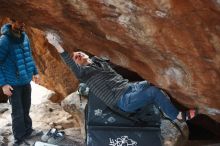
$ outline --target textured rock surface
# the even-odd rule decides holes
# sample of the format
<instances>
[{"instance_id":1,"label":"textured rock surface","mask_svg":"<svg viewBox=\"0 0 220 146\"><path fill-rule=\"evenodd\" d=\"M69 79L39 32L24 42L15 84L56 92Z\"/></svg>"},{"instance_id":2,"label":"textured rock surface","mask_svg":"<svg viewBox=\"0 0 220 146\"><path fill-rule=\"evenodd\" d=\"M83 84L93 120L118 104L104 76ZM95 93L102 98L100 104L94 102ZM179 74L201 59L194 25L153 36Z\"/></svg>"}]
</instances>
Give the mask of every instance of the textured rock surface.
<instances>
[{"instance_id":1,"label":"textured rock surface","mask_svg":"<svg viewBox=\"0 0 220 146\"><path fill-rule=\"evenodd\" d=\"M80 107L79 97L76 93L72 93L66 98L62 102L62 108L60 105L46 101L36 105L32 105L30 114L32 118L33 122L33 128L42 130L46 133L50 128L55 127L61 130L65 131L66 137L59 145L62 146L74 145L75 146L82 146L84 142L85 135L84 118L83 111L85 107L86 100L83 97L83 106ZM13 139L11 128L11 117L10 113L11 113L10 105L7 103L1 103L0 106L0 121L1 125L0 126L0 145L6 145L12 143ZM183 137L180 133L170 122L163 120L161 126L162 132L162 136L164 140L164 146L185 146L187 139ZM182 125L181 129L183 130L186 135L188 135L188 130L186 125ZM40 140L40 137L35 137L27 141L30 143L34 143L36 140Z\"/></svg>"},{"instance_id":2,"label":"textured rock surface","mask_svg":"<svg viewBox=\"0 0 220 146\"><path fill-rule=\"evenodd\" d=\"M3 0L0 6L0 17L11 17L23 20L29 26L28 31L31 37L34 50L34 54L43 79L42 84L51 89L59 93L55 102L61 100L60 95L64 97L73 91L77 85L77 81L60 61L52 46L45 41L45 36L49 32L59 35L65 48L70 52L79 48L94 55L102 55L110 57L113 63L120 65L134 71L138 72L140 76L165 89L180 103L188 107L197 107L205 114L220 122L220 102L219 98L220 92L220 75L219 71L220 67L220 0L205 0L201 1L197 0L138 0L134 1L126 0L91 0L87 1L73 0L60 1L48 0L34 0L30 1L24 0Z\"/></svg>"},{"instance_id":3,"label":"textured rock surface","mask_svg":"<svg viewBox=\"0 0 220 146\"><path fill-rule=\"evenodd\" d=\"M59 130L65 131L65 139L60 142L58 146L69 146L67 145L82 146L84 142L84 141L80 132L79 122L75 116L71 116L71 115L64 111L60 105L56 103L52 103L49 101L42 103L38 105L32 105L30 115L32 117L33 123L33 128L36 129L44 131L44 133L48 132L49 129L53 127L60 127ZM3 146L11 146L12 142L13 142L13 138L11 126L11 112L10 105L6 103L0 103L0 110L3 109L8 109L8 110L2 113L0 113L0 145ZM37 141L35 140L40 140L40 136L36 137L34 137L28 140L28 143L32 144Z\"/></svg>"},{"instance_id":4,"label":"textured rock surface","mask_svg":"<svg viewBox=\"0 0 220 146\"><path fill-rule=\"evenodd\" d=\"M179 123L179 125L185 136L185 137L181 135L180 131L169 121L165 120L162 120L161 129L161 133L163 140L164 146L185 146L189 133L186 123ZM64 99L61 104L64 110L69 113L75 117L77 117L74 115L78 114L79 115L77 119L78 119L79 123L82 123L79 125L83 128L81 128L81 133L84 134L85 128L84 122L85 118L84 111L85 105L87 102L87 100L86 99L82 97L82 102L80 102L80 98L76 91Z\"/></svg>"},{"instance_id":5,"label":"textured rock surface","mask_svg":"<svg viewBox=\"0 0 220 146\"><path fill-rule=\"evenodd\" d=\"M180 131L169 121L167 120L162 120L161 123L162 123L161 126L161 131L164 142L164 146L186 146L186 144L188 141L188 137L189 133L188 128L186 123L179 123L180 128L182 131L184 135L185 136L181 135Z\"/></svg>"},{"instance_id":6,"label":"textured rock surface","mask_svg":"<svg viewBox=\"0 0 220 146\"><path fill-rule=\"evenodd\" d=\"M86 137L85 128L85 114L84 116L85 110L84 112L85 108L85 107L87 103L87 99L83 97L81 97L81 100L78 94L76 93L78 92L75 92L71 94L66 97L61 103L62 108L67 112L76 118L81 128L81 132L82 136L85 140Z\"/></svg>"}]
</instances>

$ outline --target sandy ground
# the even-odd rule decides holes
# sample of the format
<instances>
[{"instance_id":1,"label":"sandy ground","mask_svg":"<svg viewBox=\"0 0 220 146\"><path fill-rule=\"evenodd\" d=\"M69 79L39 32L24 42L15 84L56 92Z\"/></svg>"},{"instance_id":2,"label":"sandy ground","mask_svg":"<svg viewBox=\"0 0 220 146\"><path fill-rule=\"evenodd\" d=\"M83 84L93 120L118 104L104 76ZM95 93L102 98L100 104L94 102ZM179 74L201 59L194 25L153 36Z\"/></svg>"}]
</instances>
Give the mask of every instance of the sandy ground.
<instances>
[{"instance_id":1,"label":"sandy ground","mask_svg":"<svg viewBox=\"0 0 220 146\"><path fill-rule=\"evenodd\" d=\"M84 142L82 138L78 121L68 113L64 111L60 105L58 104L52 103L46 99L54 92L48 90L45 88L32 83L32 105L30 113L33 123L33 128L38 130L42 130L45 134L50 128L55 127L61 131L65 131L65 138L59 144L60 146L64 145L65 146L82 146ZM0 106L0 146L4 146L11 145L13 138L11 127L11 107L9 103L1 103ZM40 137L35 137L27 141L31 144L33 145L35 141L40 140Z\"/></svg>"}]
</instances>

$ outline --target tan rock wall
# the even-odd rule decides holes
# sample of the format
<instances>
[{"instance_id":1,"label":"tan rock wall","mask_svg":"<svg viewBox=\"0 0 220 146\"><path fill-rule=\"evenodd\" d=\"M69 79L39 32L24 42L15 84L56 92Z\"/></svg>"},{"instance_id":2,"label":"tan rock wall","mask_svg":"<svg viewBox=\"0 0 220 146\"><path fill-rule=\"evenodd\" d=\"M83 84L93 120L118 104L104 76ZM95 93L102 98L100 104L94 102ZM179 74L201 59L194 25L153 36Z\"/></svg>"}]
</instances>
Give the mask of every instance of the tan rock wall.
<instances>
[{"instance_id":1,"label":"tan rock wall","mask_svg":"<svg viewBox=\"0 0 220 146\"><path fill-rule=\"evenodd\" d=\"M58 34L62 39L64 47L70 52L79 48L92 54L97 55L102 55L110 57L113 63L120 65L134 71L138 72L140 76L165 89L179 102L188 107L197 107L204 113L219 121L220 121L220 101L219 97L220 93L220 72L220 4L219 0L162 0L138 0L134 1L126 0L91 0L87 1L71 0L61 1L49 0L45 1L41 0L18 0L14 1L2 1L0 7L0 17L12 17L23 20L27 25L33 27L29 32L31 36L34 49L34 54L43 79L43 84L63 96L74 90L76 86L76 81L63 65L58 56L50 45L40 36L44 36L46 32L51 31Z\"/></svg>"}]
</instances>

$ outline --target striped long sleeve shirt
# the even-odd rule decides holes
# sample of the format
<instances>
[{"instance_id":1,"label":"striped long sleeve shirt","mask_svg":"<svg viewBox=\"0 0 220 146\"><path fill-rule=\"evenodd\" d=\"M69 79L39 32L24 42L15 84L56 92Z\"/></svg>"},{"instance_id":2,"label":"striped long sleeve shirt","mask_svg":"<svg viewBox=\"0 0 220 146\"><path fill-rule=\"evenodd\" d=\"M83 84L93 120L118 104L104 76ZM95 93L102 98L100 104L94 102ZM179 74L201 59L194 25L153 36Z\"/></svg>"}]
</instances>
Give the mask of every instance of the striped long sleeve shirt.
<instances>
[{"instance_id":1,"label":"striped long sleeve shirt","mask_svg":"<svg viewBox=\"0 0 220 146\"><path fill-rule=\"evenodd\" d=\"M113 69L111 67L106 61L97 57L92 57L93 63L88 65L82 66L77 65L72 59L67 52L64 52L60 54L63 60L69 67L79 80L81 82L86 84L89 88L92 93L103 101L107 106L112 107L112 108L117 107L117 102L118 100L124 93L128 88L129 84L127 79L125 79L120 75Z\"/></svg>"}]
</instances>

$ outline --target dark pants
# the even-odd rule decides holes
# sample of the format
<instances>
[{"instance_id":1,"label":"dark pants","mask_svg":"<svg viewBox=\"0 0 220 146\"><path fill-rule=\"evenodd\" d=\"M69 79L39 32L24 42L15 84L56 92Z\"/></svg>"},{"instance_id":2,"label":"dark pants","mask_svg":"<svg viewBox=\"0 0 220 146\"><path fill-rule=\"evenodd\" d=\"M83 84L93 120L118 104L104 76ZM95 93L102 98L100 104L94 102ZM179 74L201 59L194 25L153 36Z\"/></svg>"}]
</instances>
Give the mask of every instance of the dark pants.
<instances>
[{"instance_id":1,"label":"dark pants","mask_svg":"<svg viewBox=\"0 0 220 146\"><path fill-rule=\"evenodd\" d=\"M12 92L13 94L10 98L10 102L12 106L12 114L11 112L12 120L12 129L14 137L17 140L23 140L24 137L32 132L32 121L29 115L30 108L31 104L31 85L29 84L25 85L19 86L12 86L14 90Z\"/></svg>"}]
</instances>

